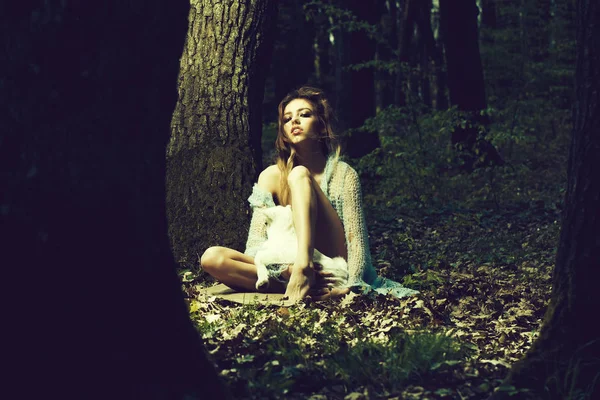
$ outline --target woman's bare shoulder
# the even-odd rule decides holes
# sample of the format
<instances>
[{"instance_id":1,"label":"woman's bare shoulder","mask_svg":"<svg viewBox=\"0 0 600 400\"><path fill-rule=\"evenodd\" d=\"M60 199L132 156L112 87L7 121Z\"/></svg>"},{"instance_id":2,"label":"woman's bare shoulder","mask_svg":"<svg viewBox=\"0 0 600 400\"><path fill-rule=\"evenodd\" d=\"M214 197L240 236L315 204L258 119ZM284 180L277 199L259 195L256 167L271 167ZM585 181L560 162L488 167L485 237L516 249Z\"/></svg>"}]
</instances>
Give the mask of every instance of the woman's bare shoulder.
<instances>
[{"instance_id":1,"label":"woman's bare shoulder","mask_svg":"<svg viewBox=\"0 0 600 400\"><path fill-rule=\"evenodd\" d=\"M272 193L272 194L276 194L278 191L280 175L280 171L277 165L271 165L262 171L259 176L257 183L259 187Z\"/></svg>"}]
</instances>

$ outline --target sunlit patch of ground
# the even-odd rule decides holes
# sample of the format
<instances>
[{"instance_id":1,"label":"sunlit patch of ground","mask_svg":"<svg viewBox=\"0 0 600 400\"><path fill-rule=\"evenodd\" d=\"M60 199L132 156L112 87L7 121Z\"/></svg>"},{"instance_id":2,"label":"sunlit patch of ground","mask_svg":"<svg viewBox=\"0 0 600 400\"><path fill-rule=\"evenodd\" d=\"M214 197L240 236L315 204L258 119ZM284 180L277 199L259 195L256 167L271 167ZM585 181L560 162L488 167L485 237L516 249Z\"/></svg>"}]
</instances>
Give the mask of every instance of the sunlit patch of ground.
<instances>
[{"instance_id":1,"label":"sunlit patch of ground","mask_svg":"<svg viewBox=\"0 0 600 400\"><path fill-rule=\"evenodd\" d=\"M537 335L550 294L551 275L558 230L555 212L524 212L498 215L448 213L426 218L413 215L384 220L372 212L369 219L374 259L382 275L402 279L400 269L413 269L404 278L404 283L421 291L419 295L404 299L381 296L350 295L336 302L306 302L290 307L252 305L244 306L197 294L205 284L192 281L184 283L193 319L202 335L206 347L226 383L231 387L235 398L346 399L381 398L415 399L428 398L464 398L483 399L496 390L511 364L522 357Z\"/></svg>"}]
</instances>

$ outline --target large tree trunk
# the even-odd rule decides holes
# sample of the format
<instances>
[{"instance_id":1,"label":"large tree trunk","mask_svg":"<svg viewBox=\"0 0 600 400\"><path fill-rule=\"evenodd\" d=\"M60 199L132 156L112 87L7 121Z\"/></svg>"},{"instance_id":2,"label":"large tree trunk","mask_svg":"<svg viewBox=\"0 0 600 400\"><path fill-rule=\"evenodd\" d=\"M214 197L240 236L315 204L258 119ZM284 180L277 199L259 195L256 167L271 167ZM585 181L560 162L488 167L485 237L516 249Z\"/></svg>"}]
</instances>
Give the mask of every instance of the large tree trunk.
<instances>
[{"instance_id":1,"label":"large tree trunk","mask_svg":"<svg viewBox=\"0 0 600 400\"><path fill-rule=\"evenodd\" d=\"M567 192L561 232L553 279L552 296L539 337L534 343L524 359L514 365L507 378L507 384L532 390L535 398L580 398L576 392L588 394L590 399L600 398L600 336L597 319L600 302L598 287L600 279L600 175L600 81L600 5L596 0L579 0L577 7L577 44L576 103L574 109L574 126L569 159Z\"/></svg>"},{"instance_id":2,"label":"large tree trunk","mask_svg":"<svg viewBox=\"0 0 600 400\"><path fill-rule=\"evenodd\" d=\"M17 321L4 320L4 326L20 332L9 344L25 343L15 360L6 360L13 372L27 373L26 386L20 386L14 397L45 397L54 398L129 398L168 399L204 395L217 399L224 395L214 368L207 358L200 338L189 319L168 242L165 207L165 149L169 135L169 123L175 102L178 61L185 36L186 16L189 6L186 1L132 0L127 2L109 0L95 3L64 1L18 2L0 9L1 42L0 69L1 233L3 270L19 274L2 282L19 290L12 301Z\"/></svg>"},{"instance_id":3,"label":"large tree trunk","mask_svg":"<svg viewBox=\"0 0 600 400\"><path fill-rule=\"evenodd\" d=\"M192 0L189 18L189 28L181 61L179 80L179 97L172 120L172 134L167 153L167 206L169 222L169 235L176 260L183 265L194 265L203 251L211 245L220 245L242 250L246 240L249 215L246 200L262 166L260 145L261 127L261 111L265 78L271 47L276 11L275 0L220 1L214 0Z\"/></svg>"},{"instance_id":4,"label":"large tree trunk","mask_svg":"<svg viewBox=\"0 0 600 400\"><path fill-rule=\"evenodd\" d=\"M457 106L459 110L466 112L473 123L487 124L487 119L480 116L480 111L487 108L483 71L479 49L477 20L478 10L475 0L440 0L440 18L445 50L447 69L449 95L451 104ZM470 170L485 156L483 160L483 165L498 164L504 164L496 150L490 143L483 140L478 140L478 129L474 127L456 127L451 135L452 144L464 150L463 159L465 169Z\"/></svg>"}]
</instances>

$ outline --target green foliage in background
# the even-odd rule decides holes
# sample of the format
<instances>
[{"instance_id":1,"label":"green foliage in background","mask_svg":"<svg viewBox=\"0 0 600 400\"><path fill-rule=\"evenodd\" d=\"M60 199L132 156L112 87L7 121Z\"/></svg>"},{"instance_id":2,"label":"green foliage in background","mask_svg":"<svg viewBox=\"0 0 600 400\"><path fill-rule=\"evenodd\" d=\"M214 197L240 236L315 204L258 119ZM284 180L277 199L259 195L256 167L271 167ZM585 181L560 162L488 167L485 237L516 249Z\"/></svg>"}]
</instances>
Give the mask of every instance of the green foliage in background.
<instances>
[{"instance_id":1,"label":"green foliage in background","mask_svg":"<svg viewBox=\"0 0 600 400\"><path fill-rule=\"evenodd\" d=\"M499 208L503 205L542 201L552 208L562 201L563 189L566 180L567 146L570 133L570 111L558 110L548 101L539 97L527 100L509 102L505 109L498 110L491 107L484 111L493 120L488 128L479 127L483 136L502 152L507 164L501 167L480 168L470 174L462 173L458 152L450 144L450 136L453 128L469 126L469 119L454 108L442 111L419 112L421 107L414 105L401 108L389 107L365 123L364 129L378 132L381 142L380 148L356 161L355 164L364 180L367 201L374 206L403 207L412 204L418 207L455 208L479 206Z\"/></svg>"}]
</instances>

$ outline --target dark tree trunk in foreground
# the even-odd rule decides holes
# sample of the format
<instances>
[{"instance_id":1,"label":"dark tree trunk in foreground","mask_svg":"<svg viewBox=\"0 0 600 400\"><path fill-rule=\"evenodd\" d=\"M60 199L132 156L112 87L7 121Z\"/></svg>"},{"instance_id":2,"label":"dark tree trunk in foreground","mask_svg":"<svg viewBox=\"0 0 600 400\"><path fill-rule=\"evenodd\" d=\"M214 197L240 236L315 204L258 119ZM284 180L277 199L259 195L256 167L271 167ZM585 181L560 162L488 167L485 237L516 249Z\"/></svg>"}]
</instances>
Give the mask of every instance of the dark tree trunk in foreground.
<instances>
[{"instance_id":1,"label":"dark tree trunk in foreground","mask_svg":"<svg viewBox=\"0 0 600 400\"><path fill-rule=\"evenodd\" d=\"M487 108L483 71L479 49L477 20L478 10L475 0L440 0L440 18L446 58L449 95L451 104L457 106L459 110L466 112L472 123L487 124L486 119L480 116L480 111ZM485 140L478 140L478 130L475 126L466 128L456 127L451 135L452 144L463 150L463 159L466 170L471 170L480 159L484 165L497 164L503 164L503 161L493 146Z\"/></svg>"},{"instance_id":2,"label":"dark tree trunk in foreground","mask_svg":"<svg viewBox=\"0 0 600 400\"><path fill-rule=\"evenodd\" d=\"M2 281L17 290L13 302L19 309L10 313L16 320L3 320L9 332L19 331L7 344L25 343L13 360L5 360L13 372L26 377L13 398L94 398L169 399L203 395L219 399L224 395L213 365L207 360L200 337L189 320L168 241L165 207L165 150L169 135L169 123L176 99L178 61L184 41L188 2L182 1L134 0L126 2L109 0L97 3L57 1L19 2L0 7L1 44L0 61L0 128L2 269L19 275Z\"/></svg>"},{"instance_id":3,"label":"dark tree trunk in foreground","mask_svg":"<svg viewBox=\"0 0 600 400\"><path fill-rule=\"evenodd\" d=\"M198 257L209 246L220 245L242 250L246 241L249 218L248 206L246 201L261 165L260 137L261 133L261 111L266 74L276 13L275 2L271 0L222 1L194 0L191 5L188 34L182 56L179 80L179 97L172 120L172 134L167 153L167 201L170 239L176 260L185 265L197 265Z\"/></svg>"},{"instance_id":4,"label":"dark tree trunk in foreground","mask_svg":"<svg viewBox=\"0 0 600 400\"><path fill-rule=\"evenodd\" d=\"M580 398L580 394L587 394L589 399L600 399L600 337L597 318L600 302L598 287L600 280L600 178L600 95L600 6L596 0L579 0L577 7L577 45L576 100L574 111L574 128L570 151L567 192L561 232L553 279L552 296L539 337L532 346L525 359L515 364L509 374L506 384L534 391L532 397L549 399Z\"/></svg>"}]
</instances>

